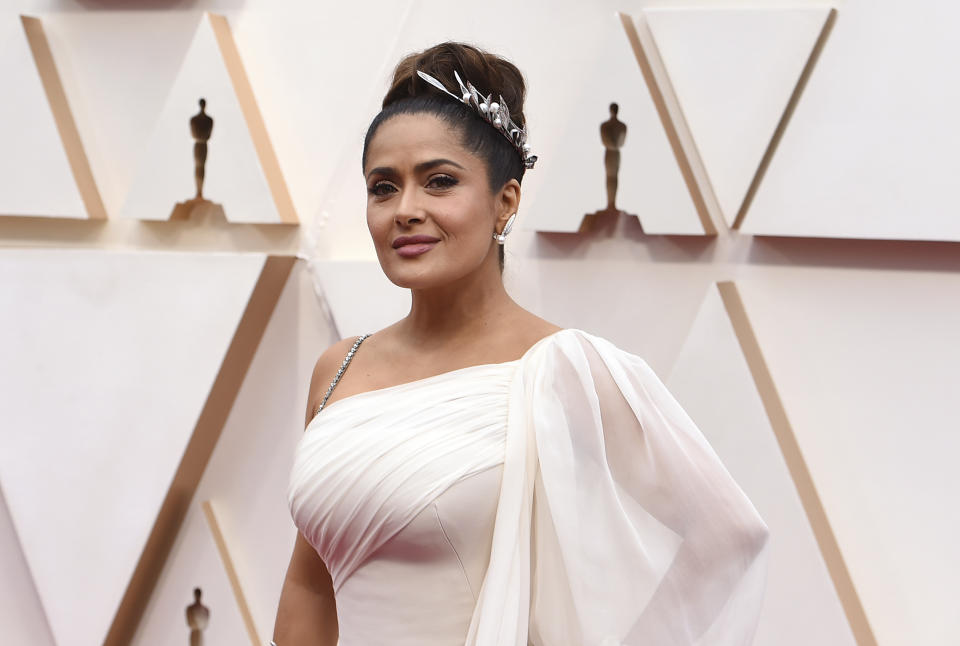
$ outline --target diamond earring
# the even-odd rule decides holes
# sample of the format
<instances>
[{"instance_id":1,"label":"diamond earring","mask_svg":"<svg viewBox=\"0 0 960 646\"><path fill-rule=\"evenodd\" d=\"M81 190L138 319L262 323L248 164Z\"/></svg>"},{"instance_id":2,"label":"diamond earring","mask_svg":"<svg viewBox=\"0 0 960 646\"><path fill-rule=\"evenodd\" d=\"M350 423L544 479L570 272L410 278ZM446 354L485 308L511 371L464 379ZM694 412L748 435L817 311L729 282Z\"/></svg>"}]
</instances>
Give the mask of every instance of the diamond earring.
<instances>
[{"instance_id":1,"label":"diamond earring","mask_svg":"<svg viewBox=\"0 0 960 646\"><path fill-rule=\"evenodd\" d=\"M495 231L493 234L493 238L501 245L505 243L506 237L510 232L512 228L514 222L517 215L516 212L510 216L505 225L502 233L498 234Z\"/></svg>"}]
</instances>

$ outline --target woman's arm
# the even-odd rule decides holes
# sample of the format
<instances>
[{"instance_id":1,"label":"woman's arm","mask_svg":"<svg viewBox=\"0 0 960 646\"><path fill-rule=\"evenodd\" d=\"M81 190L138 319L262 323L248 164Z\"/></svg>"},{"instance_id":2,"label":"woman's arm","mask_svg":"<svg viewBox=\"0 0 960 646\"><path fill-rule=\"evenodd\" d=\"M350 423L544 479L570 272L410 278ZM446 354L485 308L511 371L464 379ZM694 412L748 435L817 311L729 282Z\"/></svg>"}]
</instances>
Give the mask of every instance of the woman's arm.
<instances>
[{"instance_id":1,"label":"woman's arm","mask_svg":"<svg viewBox=\"0 0 960 646\"><path fill-rule=\"evenodd\" d=\"M633 380L634 388L628 389L644 419L642 424L602 359L588 347L586 351L604 425L608 463L624 503L639 505L683 539L654 593L626 639L625 643L690 644L694 643L713 644L748 643L755 627L765 585L765 550L769 534L767 526L679 402L647 364L637 359L621 376L623 385Z\"/></svg>"},{"instance_id":2,"label":"woman's arm","mask_svg":"<svg viewBox=\"0 0 960 646\"><path fill-rule=\"evenodd\" d=\"M336 646L338 639L338 624L332 580L325 564L310 543L298 532L293 551L281 592L274 628L273 639L277 646ZM319 403L343 356L352 344L353 339L345 339L331 346L316 362L309 387L305 425L312 420L314 411Z\"/></svg>"},{"instance_id":3,"label":"woman's arm","mask_svg":"<svg viewBox=\"0 0 960 646\"><path fill-rule=\"evenodd\" d=\"M279 646L336 646L338 639L338 627L332 580L325 565L309 542L298 532L295 544L281 592L272 640Z\"/></svg>"},{"instance_id":4,"label":"woman's arm","mask_svg":"<svg viewBox=\"0 0 960 646\"><path fill-rule=\"evenodd\" d=\"M534 494L536 553L531 631L538 645L573 643L674 646L744 646L751 643L758 622L765 584L768 529L689 415L646 362L603 339L583 334L558 337L542 354L540 365L533 365L531 422L540 464ZM555 617L571 617L562 628L579 636L567 641Z\"/></svg>"}]
</instances>

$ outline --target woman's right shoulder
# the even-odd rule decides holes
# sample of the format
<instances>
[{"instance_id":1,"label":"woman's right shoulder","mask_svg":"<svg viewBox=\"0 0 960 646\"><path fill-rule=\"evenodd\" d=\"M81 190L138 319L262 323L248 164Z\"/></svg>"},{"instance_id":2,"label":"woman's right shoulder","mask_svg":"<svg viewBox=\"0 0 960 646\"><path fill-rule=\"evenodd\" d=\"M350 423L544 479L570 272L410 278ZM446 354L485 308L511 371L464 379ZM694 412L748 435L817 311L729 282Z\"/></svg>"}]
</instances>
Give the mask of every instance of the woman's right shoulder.
<instances>
[{"instance_id":1,"label":"woman's right shoulder","mask_svg":"<svg viewBox=\"0 0 960 646\"><path fill-rule=\"evenodd\" d=\"M317 359L314 367L313 378L314 382L322 382L325 380L329 383L352 348L361 337L370 335L358 335L354 336L348 336L336 342L328 347Z\"/></svg>"},{"instance_id":2,"label":"woman's right shoulder","mask_svg":"<svg viewBox=\"0 0 960 646\"><path fill-rule=\"evenodd\" d=\"M309 423L347 355L361 337L366 335L359 335L346 337L329 346L316 360L311 377L308 395L306 423Z\"/></svg>"}]
</instances>

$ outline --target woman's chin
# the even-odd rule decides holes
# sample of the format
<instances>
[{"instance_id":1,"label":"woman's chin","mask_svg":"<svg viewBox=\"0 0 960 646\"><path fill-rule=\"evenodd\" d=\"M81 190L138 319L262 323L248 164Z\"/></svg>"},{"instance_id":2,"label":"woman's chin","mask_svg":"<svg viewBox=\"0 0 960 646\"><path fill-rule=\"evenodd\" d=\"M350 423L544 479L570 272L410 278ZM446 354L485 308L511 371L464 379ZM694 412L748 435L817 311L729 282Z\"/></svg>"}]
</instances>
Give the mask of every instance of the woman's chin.
<instances>
[{"instance_id":1,"label":"woman's chin","mask_svg":"<svg viewBox=\"0 0 960 646\"><path fill-rule=\"evenodd\" d=\"M389 258L387 262L381 262L381 269L389 280L397 286L408 289L428 289L444 287L462 280L477 272L485 270L484 263L490 258L458 258L454 261L447 257L428 258L429 253L412 258Z\"/></svg>"},{"instance_id":2,"label":"woman's chin","mask_svg":"<svg viewBox=\"0 0 960 646\"><path fill-rule=\"evenodd\" d=\"M449 284L457 278L449 273L425 266L421 267L399 267L393 266L388 269L384 269L384 273L391 282L399 287L409 289L427 289L439 287Z\"/></svg>"},{"instance_id":3,"label":"woman's chin","mask_svg":"<svg viewBox=\"0 0 960 646\"><path fill-rule=\"evenodd\" d=\"M399 287L409 289L424 289L439 286L444 284L449 281L438 280L428 275L412 275L406 272L395 272L386 274L391 282Z\"/></svg>"},{"instance_id":4,"label":"woman's chin","mask_svg":"<svg viewBox=\"0 0 960 646\"><path fill-rule=\"evenodd\" d=\"M381 267L386 276L391 282L399 287L406 288L420 288L427 284L434 282L431 278L431 272L423 270L425 268L399 267L392 265L385 268L381 263Z\"/></svg>"}]
</instances>

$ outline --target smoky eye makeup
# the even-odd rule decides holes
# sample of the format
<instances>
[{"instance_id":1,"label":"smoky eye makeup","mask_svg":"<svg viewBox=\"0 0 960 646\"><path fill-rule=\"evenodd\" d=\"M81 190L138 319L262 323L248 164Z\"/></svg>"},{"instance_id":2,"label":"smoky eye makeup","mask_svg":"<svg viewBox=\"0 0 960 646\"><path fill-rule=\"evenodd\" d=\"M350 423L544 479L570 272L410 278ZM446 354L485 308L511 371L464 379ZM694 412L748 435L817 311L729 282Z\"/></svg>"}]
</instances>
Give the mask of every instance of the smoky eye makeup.
<instances>
[{"instance_id":1,"label":"smoky eye makeup","mask_svg":"<svg viewBox=\"0 0 960 646\"><path fill-rule=\"evenodd\" d=\"M437 174L428 178L425 183L426 188L434 190L446 190L459 184L460 180L448 174ZM398 190L396 186L393 182L383 179L377 179L367 186L367 193L374 196L384 196L389 194Z\"/></svg>"},{"instance_id":2,"label":"smoky eye makeup","mask_svg":"<svg viewBox=\"0 0 960 646\"><path fill-rule=\"evenodd\" d=\"M375 196L384 196L396 190L396 188L392 183L385 180L377 180L368 185L367 190L368 194Z\"/></svg>"},{"instance_id":3,"label":"smoky eye makeup","mask_svg":"<svg viewBox=\"0 0 960 646\"><path fill-rule=\"evenodd\" d=\"M427 187L438 189L445 189L453 187L459 183L459 179L447 174L440 174L430 177L427 183Z\"/></svg>"}]
</instances>

